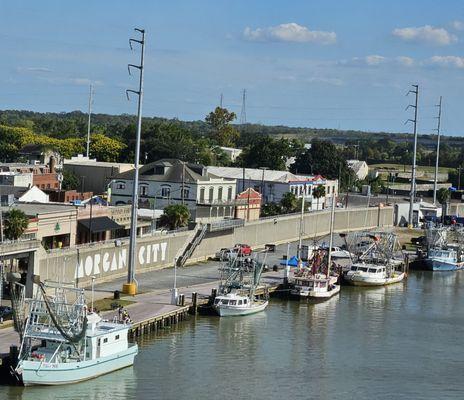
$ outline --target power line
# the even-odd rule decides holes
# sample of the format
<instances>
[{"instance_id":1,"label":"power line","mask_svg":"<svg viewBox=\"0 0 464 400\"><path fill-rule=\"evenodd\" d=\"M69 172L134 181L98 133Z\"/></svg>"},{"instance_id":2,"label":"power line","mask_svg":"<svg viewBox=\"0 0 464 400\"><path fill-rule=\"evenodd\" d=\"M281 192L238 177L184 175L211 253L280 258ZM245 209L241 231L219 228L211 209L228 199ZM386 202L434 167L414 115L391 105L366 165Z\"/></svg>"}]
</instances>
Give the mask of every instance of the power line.
<instances>
[{"instance_id":1,"label":"power line","mask_svg":"<svg viewBox=\"0 0 464 400\"><path fill-rule=\"evenodd\" d=\"M436 204L437 190L438 173L439 163L440 140L440 136L442 108L442 96L440 96L439 100L439 104L437 105L438 109L438 116L436 117L437 121L437 126L436 130L437 134L436 160L435 170L434 183L433 202L434 206Z\"/></svg>"},{"instance_id":2,"label":"power line","mask_svg":"<svg viewBox=\"0 0 464 400\"><path fill-rule=\"evenodd\" d=\"M246 124L246 89L243 89L242 96L242 105L240 119L240 124Z\"/></svg>"},{"instance_id":3,"label":"power line","mask_svg":"<svg viewBox=\"0 0 464 400\"><path fill-rule=\"evenodd\" d=\"M408 91L407 96L412 92L415 96L415 100L414 104L409 104L405 109L414 108L414 119L408 119L405 123L411 122L413 123L414 139L413 155L411 175L411 182L410 203L408 223L410 229L413 225L413 209L416 192L416 167L417 145L417 131L418 109L418 105L419 87L417 84L411 86L415 89Z\"/></svg>"}]
</instances>

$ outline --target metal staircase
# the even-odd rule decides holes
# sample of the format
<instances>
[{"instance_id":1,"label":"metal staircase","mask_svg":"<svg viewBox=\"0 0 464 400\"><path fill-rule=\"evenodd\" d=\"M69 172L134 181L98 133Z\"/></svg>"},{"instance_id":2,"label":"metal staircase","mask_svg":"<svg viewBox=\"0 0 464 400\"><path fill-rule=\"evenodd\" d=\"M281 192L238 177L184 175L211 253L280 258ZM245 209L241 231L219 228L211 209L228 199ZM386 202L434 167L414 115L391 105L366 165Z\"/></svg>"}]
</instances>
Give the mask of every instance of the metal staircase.
<instances>
[{"instance_id":1,"label":"metal staircase","mask_svg":"<svg viewBox=\"0 0 464 400\"><path fill-rule=\"evenodd\" d=\"M198 246L201 242L206 234L208 230L208 225L204 224L197 224L189 240L185 246L181 248L181 249L176 257L176 263L177 267L182 267L191 256L193 252Z\"/></svg>"}]
</instances>

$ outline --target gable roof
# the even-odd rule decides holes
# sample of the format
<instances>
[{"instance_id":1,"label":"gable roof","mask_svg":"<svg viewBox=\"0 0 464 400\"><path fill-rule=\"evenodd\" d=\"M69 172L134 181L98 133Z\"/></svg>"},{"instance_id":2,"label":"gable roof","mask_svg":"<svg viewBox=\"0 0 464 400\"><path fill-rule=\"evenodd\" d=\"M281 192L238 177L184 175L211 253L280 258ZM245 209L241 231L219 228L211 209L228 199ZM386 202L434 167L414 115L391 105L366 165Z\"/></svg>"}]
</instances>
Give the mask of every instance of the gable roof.
<instances>
[{"instance_id":1,"label":"gable roof","mask_svg":"<svg viewBox=\"0 0 464 400\"><path fill-rule=\"evenodd\" d=\"M162 159L148 164L147 164L139 168L139 181L149 181L182 182L183 179L185 183L194 183L198 181L204 181L208 180L208 177L202 175L204 167L203 165L190 163L185 162L185 168L183 162L177 159ZM135 169L123 172L114 176L113 179L119 179L134 180ZM164 174L157 174L155 168L158 166L163 166L166 170Z\"/></svg>"}]
</instances>

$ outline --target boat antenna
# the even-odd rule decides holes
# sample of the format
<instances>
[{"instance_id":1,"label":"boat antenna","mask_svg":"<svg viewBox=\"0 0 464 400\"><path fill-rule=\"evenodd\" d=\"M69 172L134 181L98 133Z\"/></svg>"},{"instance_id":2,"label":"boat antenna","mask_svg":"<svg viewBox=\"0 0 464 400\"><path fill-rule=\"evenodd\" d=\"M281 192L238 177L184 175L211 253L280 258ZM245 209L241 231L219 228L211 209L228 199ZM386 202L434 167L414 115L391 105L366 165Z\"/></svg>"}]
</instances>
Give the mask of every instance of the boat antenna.
<instances>
[{"instance_id":1,"label":"boat antenna","mask_svg":"<svg viewBox=\"0 0 464 400\"><path fill-rule=\"evenodd\" d=\"M328 278L330 274L331 260L332 256L333 236L334 221L335 213L335 194L333 194L332 197L332 207L331 211L330 228L330 237L329 242L328 257L327 276Z\"/></svg>"}]
</instances>

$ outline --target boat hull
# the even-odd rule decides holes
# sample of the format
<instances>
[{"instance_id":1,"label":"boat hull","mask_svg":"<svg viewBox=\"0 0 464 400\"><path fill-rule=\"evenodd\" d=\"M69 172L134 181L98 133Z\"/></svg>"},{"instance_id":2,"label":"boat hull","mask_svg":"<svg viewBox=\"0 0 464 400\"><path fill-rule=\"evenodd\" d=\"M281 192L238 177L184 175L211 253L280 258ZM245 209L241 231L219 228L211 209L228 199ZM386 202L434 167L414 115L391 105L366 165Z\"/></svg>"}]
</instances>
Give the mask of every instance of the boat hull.
<instances>
[{"instance_id":1,"label":"boat hull","mask_svg":"<svg viewBox=\"0 0 464 400\"><path fill-rule=\"evenodd\" d=\"M217 306L214 306L215 311L220 317L237 316L241 316L253 314L259 312L264 311L268 304L268 301L264 301L259 303L254 303L253 307L234 307L221 305Z\"/></svg>"},{"instance_id":2,"label":"boat hull","mask_svg":"<svg viewBox=\"0 0 464 400\"><path fill-rule=\"evenodd\" d=\"M312 290L308 291L302 291L298 289L293 289L291 292L292 297L303 299L307 299L323 301L324 300L332 297L340 292L340 285L334 285L333 289L329 291L316 291Z\"/></svg>"},{"instance_id":3,"label":"boat hull","mask_svg":"<svg viewBox=\"0 0 464 400\"><path fill-rule=\"evenodd\" d=\"M368 277L360 275L345 275L345 281L349 284L356 286L383 286L400 282L405 278L405 273L403 272L395 275L395 276L388 278L376 278Z\"/></svg>"},{"instance_id":4,"label":"boat hull","mask_svg":"<svg viewBox=\"0 0 464 400\"><path fill-rule=\"evenodd\" d=\"M457 262L447 261L436 259L425 259L424 261L423 259L423 264L426 270L435 271L452 271L464 269L464 262Z\"/></svg>"},{"instance_id":5,"label":"boat hull","mask_svg":"<svg viewBox=\"0 0 464 400\"><path fill-rule=\"evenodd\" d=\"M133 345L126 350L119 353L93 360L88 360L79 362L65 363L42 363L39 361L31 361L23 360L19 362L17 370L25 386L38 385L60 385L80 382L90 379L133 365L135 357L138 353L138 349L137 345Z\"/></svg>"}]
</instances>

